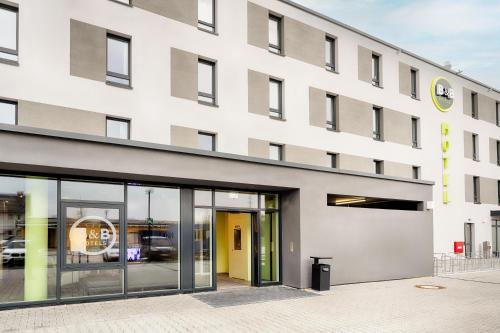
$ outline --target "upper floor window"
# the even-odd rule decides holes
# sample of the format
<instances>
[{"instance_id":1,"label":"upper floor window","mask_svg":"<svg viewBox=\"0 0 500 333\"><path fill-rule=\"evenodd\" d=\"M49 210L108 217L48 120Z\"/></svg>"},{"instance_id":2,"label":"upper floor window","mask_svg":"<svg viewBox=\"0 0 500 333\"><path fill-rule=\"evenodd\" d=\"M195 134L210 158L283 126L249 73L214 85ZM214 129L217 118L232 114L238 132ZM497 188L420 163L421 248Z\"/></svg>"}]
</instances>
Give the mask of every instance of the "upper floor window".
<instances>
[{"instance_id":1,"label":"upper floor window","mask_svg":"<svg viewBox=\"0 0 500 333\"><path fill-rule=\"evenodd\" d=\"M202 150L211 151L215 151L216 149L215 138L215 134L202 132L198 132L198 148Z\"/></svg>"},{"instance_id":2,"label":"upper floor window","mask_svg":"<svg viewBox=\"0 0 500 333\"><path fill-rule=\"evenodd\" d=\"M372 54L372 81L373 85L378 86L380 86L380 56L375 54Z\"/></svg>"},{"instance_id":3,"label":"upper floor window","mask_svg":"<svg viewBox=\"0 0 500 333\"><path fill-rule=\"evenodd\" d=\"M480 178L476 176L473 176L473 197L474 203L480 204Z\"/></svg>"},{"instance_id":4,"label":"upper floor window","mask_svg":"<svg viewBox=\"0 0 500 333\"><path fill-rule=\"evenodd\" d=\"M282 31L281 24L282 26L282 21L280 17L273 15L269 15L269 51L277 54L281 54L282 50L282 43L281 39Z\"/></svg>"},{"instance_id":5,"label":"upper floor window","mask_svg":"<svg viewBox=\"0 0 500 333\"><path fill-rule=\"evenodd\" d=\"M199 59L198 62L198 101L213 104L217 103L216 102L215 89L215 63L207 60Z\"/></svg>"},{"instance_id":6,"label":"upper floor window","mask_svg":"<svg viewBox=\"0 0 500 333\"><path fill-rule=\"evenodd\" d=\"M121 85L130 86L130 39L125 37L119 36L112 34L107 34L107 81L113 83Z\"/></svg>"},{"instance_id":7,"label":"upper floor window","mask_svg":"<svg viewBox=\"0 0 500 333\"><path fill-rule=\"evenodd\" d=\"M417 84L418 80L417 79L417 70L415 69L411 69L410 73L411 93L411 97L416 99L418 95L417 95L418 93L417 88L418 90Z\"/></svg>"},{"instance_id":8,"label":"upper floor window","mask_svg":"<svg viewBox=\"0 0 500 333\"><path fill-rule=\"evenodd\" d=\"M479 157L478 142L478 135L476 134L472 134L472 150L473 160L475 161L479 161Z\"/></svg>"},{"instance_id":9,"label":"upper floor window","mask_svg":"<svg viewBox=\"0 0 500 333\"><path fill-rule=\"evenodd\" d=\"M374 164L375 174L383 174L383 161L379 160L374 160Z\"/></svg>"},{"instance_id":10,"label":"upper floor window","mask_svg":"<svg viewBox=\"0 0 500 333\"><path fill-rule=\"evenodd\" d=\"M338 168L338 154L336 153L327 153L328 158L329 156L330 167L333 168Z\"/></svg>"},{"instance_id":11,"label":"upper floor window","mask_svg":"<svg viewBox=\"0 0 500 333\"><path fill-rule=\"evenodd\" d=\"M420 167L416 166L413 166L412 169L412 178L415 179L420 179Z\"/></svg>"},{"instance_id":12,"label":"upper floor window","mask_svg":"<svg viewBox=\"0 0 500 333\"><path fill-rule=\"evenodd\" d=\"M500 180L498 180L497 183L497 200L499 206L500 204Z\"/></svg>"},{"instance_id":13,"label":"upper floor window","mask_svg":"<svg viewBox=\"0 0 500 333\"><path fill-rule=\"evenodd\" d=\"M0 3L0 59L6 60L8 62L18 62L18 8L6 5Z\"/></svg>"},{"instance_id":14,"label":"upper floor window","mask_svg":"<svg viewBox=\"0 0 500 333\"><path fill-rule=\"evenodd\" d=\"M382 109L378 107L373 107L373 139L377 140L381 140L382 138Z\"/></svg>"},{"instance_id":15,"label":"upper floor window","mask_svg":"<svg viewBox=\"0 0 500 333\"><path fill-rule=\"evenodd\" d=\"M500 126L500 102L497 102L496 105L496 125L499 126Z\"/></svg>"},{"instance_id":16,"label":"upper floor window","mask_svg":"<svg viewBox=\"0 0 500 333\"><path fill-rule=\"evenodd\" d=\"M327 95L326 100L326 124L327 128L333 130L337 130L337 117L336 102L336 98L338 97L331 95Z\"/></svg>"},{"instance_id":17,"label":"upper floor window","mask_svg":"<svg viewBox=\"0 0 500 333\"><path fill-rule=\"evenodd\" d=\"M15 125L17 124L17 103L15 102L0 100L0 124L4 124Z\"/></svg>"},{"instance_id":18,"label":"upper floor window","mask_svg":"<svg viewBox=\"0 0 500 333\"><path fill-rule=\"evenodd\" d=\"M496 143L496 157L497 165L500 166L500 141L497 140Z\"/></svg>"},{"instance_id":19,"label":"upper floor window","mask_svg":"<svg viewBox=\"0 0 500 333\"><path fill-rule=\"evenodd\" d=\"M333 71L336 71L336 39L332 37L328 36L326 36L325 43L325 55L326 69Z\"/></svg>"},{"instance_id":20,"label":"upper floor window","mask_svg":"<svg viewBox=\"0 0 500 333\"><path fill-rule=\"evenodd\" d=\"M477 119L478 119L478 108L477 93L471 93L471 114L472 118Z\"/></svg>"},{"instance_id":21,"label":"upper floor window","mask_svg":"<svg viewBox=\"0 0 500 333\"><path fill-rule=\"evenodd\" d=\"M270 144L269 147L269 158L272 160L282 161L283 159L283 146L278 144Z\"/></svg>"},{"instance_id":22,"label":"upper floor window","mask_svg":"<svg viewBox=\"0 0 500 333\"><path fill-rule=\"evenodd\" d=\"M419 136L419 119L415 117L413 117L411 118L412 126L412 147L414 148L418 148L420 139Z\"/></svg>"},{"instance_id":23,"label":"upper floor window","mask_svg":"<svg viewBox=\"0 0 500 333\"><path fill-rule=\"evenodd\" d=\"M215 32L215 0L198 0L198 27L203 30L211 32Z\"/></svg>"},{"instance_id":24,"label":"upper floor window","mask_svg":"<svg viewBox=\"0 0 500 333\"><path fill-rule=\"evenodd\" d=\"M278 80L274 79L270 79L269 84L269 100L270 116L281 119L283 118L282 105L282 82Z\"/></svg>"},{"instance_id":25,"label":"upper floor window","mask_svg":"<svg viewBox=\"0 0 500 333\"><path fill-rule=\"evenodd\" d=\"M130 139L130 121L125 119L111 118L113 117L107 117L106 122L106 136L111 138L124 139Z\"/></svg>"}]
</instances>

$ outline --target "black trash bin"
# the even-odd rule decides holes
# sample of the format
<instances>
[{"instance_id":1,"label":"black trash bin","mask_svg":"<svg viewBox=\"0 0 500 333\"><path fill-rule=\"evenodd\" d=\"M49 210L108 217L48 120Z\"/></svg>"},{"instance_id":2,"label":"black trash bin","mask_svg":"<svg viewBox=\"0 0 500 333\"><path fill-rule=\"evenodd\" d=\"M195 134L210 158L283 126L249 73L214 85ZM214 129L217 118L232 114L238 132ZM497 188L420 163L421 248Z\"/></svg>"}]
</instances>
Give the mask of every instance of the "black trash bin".
<instances>
[{"instance_id":1,"label":"black trash bin","mask_svg":"<svg viewBox=\"0 0 500 333\"><path fill-rule=\"evenodd\" d=\"M325 291L330 290L330 275L331 265L327 264L319 263L319 260L324 259L333 259L330 257L310 257L315 260L312 266L312 289L319 291Z\"/></svg>"}]
</instances>

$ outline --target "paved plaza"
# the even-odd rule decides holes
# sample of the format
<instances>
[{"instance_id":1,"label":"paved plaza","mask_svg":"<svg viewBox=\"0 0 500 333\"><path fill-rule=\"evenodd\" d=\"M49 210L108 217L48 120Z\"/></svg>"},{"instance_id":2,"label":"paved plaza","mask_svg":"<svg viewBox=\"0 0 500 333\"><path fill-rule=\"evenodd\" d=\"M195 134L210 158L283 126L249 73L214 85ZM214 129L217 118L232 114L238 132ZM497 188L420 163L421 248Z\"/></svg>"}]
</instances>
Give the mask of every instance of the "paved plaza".
<instances>
[{"instance_id":1,"label":"paved plaza","mask_svg":"<svg viewBox=\"0 0 500 333\"><path fill-rule=\"evenodd\" d=\"M489 272L460 274L448 276L337 286L314 297L301 297L239 305L229 303L225 306L213 307L189 295L180 295L36 308L0 311L0 332L107 332L310 332L489 332L500 332L500 271ZM441 285L446 289L418 289L415 285Z\"/></svg>"}]
</instances>

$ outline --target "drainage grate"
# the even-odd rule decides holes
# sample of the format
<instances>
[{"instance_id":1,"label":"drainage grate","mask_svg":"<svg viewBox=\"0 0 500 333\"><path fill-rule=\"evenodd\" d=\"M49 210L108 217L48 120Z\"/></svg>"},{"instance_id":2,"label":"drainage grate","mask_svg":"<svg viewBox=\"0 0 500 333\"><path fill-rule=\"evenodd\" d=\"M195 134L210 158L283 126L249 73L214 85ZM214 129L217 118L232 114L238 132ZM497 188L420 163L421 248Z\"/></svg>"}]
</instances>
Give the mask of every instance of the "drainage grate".
<instances>
[{"instance_id":1,"label":"drainage grate","mask_svg":"<svg viewBox=\"0 0 500 333\"><path fill-rule=\"evenodd\" d=\"M416 288L423 289L434 290L438 290L445 289L445 287L444 286L434 285L415 285Z\"/></svg>"},{"instance_id":2,"label":"drainage grate","mask_svg":"<svg viewBox=\"0 0 500 333\"><path fill-rule=\"evenodd\" d=\"M216 292L211 292L200 294L196 294L192 296L196 299L216 308L243 305L247 304L258 303L281 300L294 299L308 297L314 297L319 295L302 290L279 286L272 286L274 287L249 288Z\"/></svg>"}]
</instances>

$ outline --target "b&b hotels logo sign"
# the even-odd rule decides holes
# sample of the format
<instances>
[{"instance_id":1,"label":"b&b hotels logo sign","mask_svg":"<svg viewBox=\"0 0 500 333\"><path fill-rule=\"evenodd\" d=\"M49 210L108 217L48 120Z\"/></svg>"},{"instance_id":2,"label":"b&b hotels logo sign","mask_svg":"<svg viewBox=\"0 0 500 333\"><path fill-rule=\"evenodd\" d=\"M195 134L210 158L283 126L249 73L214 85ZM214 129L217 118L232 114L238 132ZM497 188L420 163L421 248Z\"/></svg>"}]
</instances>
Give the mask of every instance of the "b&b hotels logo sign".
<instances>
[{"instance_id":1,"label":"b&b hotels logo sign","mask_svg":"<svg viewBox=\"0 0 500 333\"><path fill-rule=\"evenodd\" d=\"M101 255L113 248L117 241L117 232L115 226L108 220L99 216L87 216L79 219L71 226L70 233L70 247L72 252L79 252L86 255ZM81 223L89 221L91 223L84 223L87 227L78 227Z\"/></svg>"}]
</instances>

